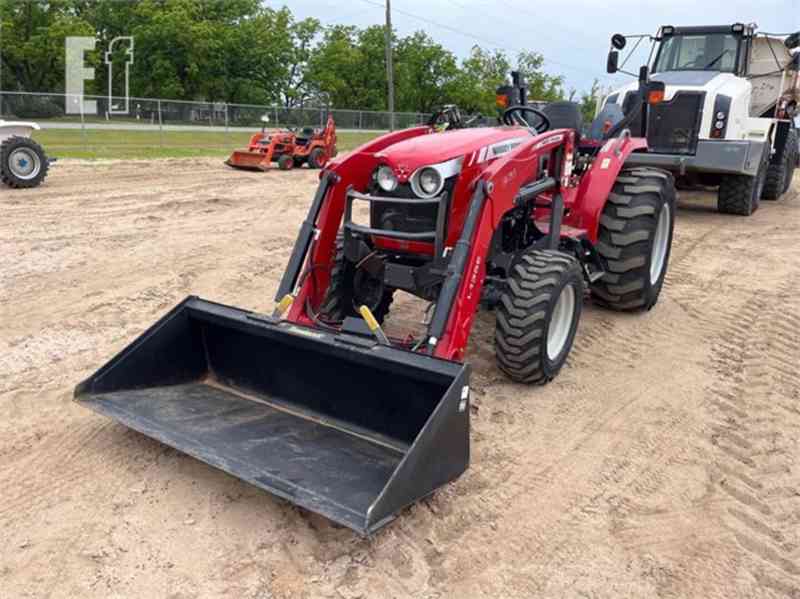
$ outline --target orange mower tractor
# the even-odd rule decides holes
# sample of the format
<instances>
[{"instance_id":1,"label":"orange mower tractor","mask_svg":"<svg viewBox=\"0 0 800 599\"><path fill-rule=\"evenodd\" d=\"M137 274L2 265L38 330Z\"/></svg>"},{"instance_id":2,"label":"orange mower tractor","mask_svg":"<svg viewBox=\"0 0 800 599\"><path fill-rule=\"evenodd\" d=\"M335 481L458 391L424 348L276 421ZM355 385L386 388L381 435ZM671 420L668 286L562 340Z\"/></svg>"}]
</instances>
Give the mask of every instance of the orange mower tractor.
<instances>
[{"instance_id":1,"label":"orange mower tractor","mask_svg":"<svg viewBox=\"0 0 800 599\"><path fill-rule=\"evenodd\" d=\"M675 196L673 175L655 168L624 166L633 151L646 149L647 141L630 133L631 114L609 130L603 143L582 144L579 105L560 101L540 110L521 104L506 108L502 126L466 128L457 109L450 106L425 125L386 134L327 164L277 291L275 311L267 315L190 296L76 389L77 402L285 499L368 536L392 520L400 510L460 476L469 465L470 366L463 360L478 307L495 310L495 354L499 369L515 382L542 384L556 377L570 355L586 295L612 310L647 311L657 302L668 266L674 220ZM390 336L381 325L399 291L426 301L424 332ZM643 80L642 99L649 88Z\"/></svg>"},{"instance_id":2,"label":"orange mower tractor","mask_svg":"<svg viewBox=\"0 0 800 599\"><path fill-rule=\"evenodd\" d=\"M258 133L252 136L247 150L234 151L225 164L238 169L264 171L269 170L274 162L282 170L287 170L307 164L309 168L322 169L337 153L337 139L334 119L329 115L324 129L303 128L299 133L290 129L269 131L264 128Z\"/></svg>"}]
</instances>

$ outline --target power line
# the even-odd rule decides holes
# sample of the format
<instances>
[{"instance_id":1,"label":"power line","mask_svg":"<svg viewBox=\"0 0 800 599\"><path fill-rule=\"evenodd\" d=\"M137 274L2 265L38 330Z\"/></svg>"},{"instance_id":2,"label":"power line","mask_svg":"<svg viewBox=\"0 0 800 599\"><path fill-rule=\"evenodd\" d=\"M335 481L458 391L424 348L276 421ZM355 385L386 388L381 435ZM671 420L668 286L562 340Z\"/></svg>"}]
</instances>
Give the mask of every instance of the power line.
<instances>
[{"instance_id":1,"label":"power line","mask_svg":"<svg viewBox=\"0 0 800 599\"><path fill-rule=\"evenodd\" d=\"M510 49L519 52L524 52L527 50L470 33L459 29L401 9L393 8L394 12L425 23L451 32L461 36L475 40L499 49ZM543 55L542 56L546 62L565 68L595 76L597 72L591 72L586 69L551 59ZM374 0L360 0L363 2L382 9L384 8L383 4Z\"/></svg>"},{"instance_id":2,"label":"power line","mask_svg":"<svg viewBox=\"0 0 800 599\"><path fill-rule=\"evenodd\" d=\"M562 42L564 37L556 37L548 33L533 29L528 20L513 21L492 15L492 17L517 28L524 26L532 35L543 37L558 43ZM519 8L511 3L507 0L502 0L503 4L512 10L521 12L528 15L535 16L535 14ZM590 48L574 44L574 39L579 37L577 33L570 39L571 47L592 52ZM451 3L465 10L469 10L469 7L460 4L452 0L447 0ZM569 30L564 28L560 23L556 28L560 33L569 32Z\"/></svg>"}]
</instances>

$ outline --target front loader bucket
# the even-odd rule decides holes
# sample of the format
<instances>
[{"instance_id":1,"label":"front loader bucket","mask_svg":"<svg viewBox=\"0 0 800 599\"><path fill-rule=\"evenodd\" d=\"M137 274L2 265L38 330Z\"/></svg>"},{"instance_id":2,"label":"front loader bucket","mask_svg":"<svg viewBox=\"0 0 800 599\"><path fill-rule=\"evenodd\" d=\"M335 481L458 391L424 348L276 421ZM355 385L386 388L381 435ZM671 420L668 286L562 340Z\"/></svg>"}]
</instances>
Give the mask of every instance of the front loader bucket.
<instances>
[{"instance_id":1,"label":"front loader bucket","mask_svg":"<svg viewBox=\"0 0 800 599\"><path fill-rule=\"evenodd\" d=\"M264 153L243 150L238 150L233 152L229 158L224 163L234 168L245 170L264 171L269 170L271 166Z\"/></svg>"},{"instance_id":2,"label":"front loader bucket","mask_svg":"<svg viewBox=\"0 0 800 599\"><path fill-rule=\"evenodd\" d=\"M322 332L190 296L76 389L75 401L127 426L283 498L366 535L386 524L399 510L459 476L469 464L468 366L376 344L369 338Z\"/></svg>"}]
</instances>

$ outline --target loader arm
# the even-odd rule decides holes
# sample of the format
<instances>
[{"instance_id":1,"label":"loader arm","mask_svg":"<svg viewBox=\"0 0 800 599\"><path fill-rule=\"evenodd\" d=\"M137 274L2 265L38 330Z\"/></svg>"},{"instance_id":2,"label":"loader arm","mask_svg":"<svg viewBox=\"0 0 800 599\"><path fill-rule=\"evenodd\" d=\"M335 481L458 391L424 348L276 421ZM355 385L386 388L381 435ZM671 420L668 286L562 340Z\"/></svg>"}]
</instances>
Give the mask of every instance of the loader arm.
<instances>
[{"instance_id":1,"label":"loader arm","mask_svg":"<svg viewBox=\"0 0 800 599\"><path fill-rule=\"evenodd\" d=\"M287 319L302 324L311 325L313 321L306 312L306 300L316 307L321 303L330 280L330 268L334 253L335 240L344 214L347 190L351 187L363 190L371 175L371 168L374 163L373 155L391 145L410 138L431 133L431 129L427 127L418 127L386 134L361 146L346 156L331 162L321 174L320 189L299 232L290 261L276 296L276 301L293 292L298 285L296 297L287 315ZM305 264L307 276L300 276Z\"/></svg>"},{"instance_id":2,"label":"loader arm","mask_svg":"<svg viewBox=\"0 0 800 599\"><path fill-rule=\"evenodd\" d=\"M569 130L557 130L544 133L524 142L489 167L476 183L468 215L460 238L456 246L430 327L429 347L433 347L433 356L458 361L463 360L471 329L480 300L492 238L503 217L514 207L522 187L539 179L538 190L542 193L573 195L577 189L571 186L571 159L566 159L574 153L575 133ZM548 178L539 172L540 158L550 156L552 166ZM551 234L559 235L556 228Z\"/></svg>"}]
</instances>

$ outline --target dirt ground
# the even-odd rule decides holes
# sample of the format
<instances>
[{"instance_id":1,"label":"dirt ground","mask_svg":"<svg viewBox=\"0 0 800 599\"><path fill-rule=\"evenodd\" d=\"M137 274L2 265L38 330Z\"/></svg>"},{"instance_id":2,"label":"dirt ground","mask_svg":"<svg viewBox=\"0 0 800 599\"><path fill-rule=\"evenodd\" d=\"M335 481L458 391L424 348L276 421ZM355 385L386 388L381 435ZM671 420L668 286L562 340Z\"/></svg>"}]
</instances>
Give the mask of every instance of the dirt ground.
<instances>
[{"instance_id":1,"label":"dirt ground","mask_svg":"<svg viewBox=\"0 0 800 599\"><path fill-rule=\"evenodd\" d=\"M374 538L367 540L71 403L72 388L189 293L255 310L267 311L315 185L315 173L245 173L230 171L213 159L116 163L59 162L44 187L31 192L0 192L0 598L37 597L276 597L800 597L800 267L797 232L800 221L799 176L790 195L746 218L717 215L712 195L682 192L669 275L658 306L649 313L619 316L587 304L570 361L558 379L543 389L511 385L493 365L493 316L479 315L468 355L473 365L472 466L462 478L406 512Z\"/></svg>"}]
</instances>

